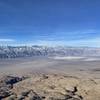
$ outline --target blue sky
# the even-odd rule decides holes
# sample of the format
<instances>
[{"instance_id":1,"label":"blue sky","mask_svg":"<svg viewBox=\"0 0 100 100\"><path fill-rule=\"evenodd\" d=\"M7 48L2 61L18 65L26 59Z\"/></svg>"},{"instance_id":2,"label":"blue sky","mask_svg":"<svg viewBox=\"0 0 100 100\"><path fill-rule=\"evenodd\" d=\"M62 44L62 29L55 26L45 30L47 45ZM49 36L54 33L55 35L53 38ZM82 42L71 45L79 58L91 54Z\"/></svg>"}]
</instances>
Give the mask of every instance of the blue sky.
<instances>
[{"instance_id":1,"label":"blue sky","mask_svg":"<svg viewBox=\"0 0 100 100\"><path fill-rule=\"evenodd\" d=\"M50 46L54 45L58 45L77 46L87 46L100 47L100 0L0 0L0 45L32 45L36 44L45 45L50 45Z\"/></svg>"}]
</instances>

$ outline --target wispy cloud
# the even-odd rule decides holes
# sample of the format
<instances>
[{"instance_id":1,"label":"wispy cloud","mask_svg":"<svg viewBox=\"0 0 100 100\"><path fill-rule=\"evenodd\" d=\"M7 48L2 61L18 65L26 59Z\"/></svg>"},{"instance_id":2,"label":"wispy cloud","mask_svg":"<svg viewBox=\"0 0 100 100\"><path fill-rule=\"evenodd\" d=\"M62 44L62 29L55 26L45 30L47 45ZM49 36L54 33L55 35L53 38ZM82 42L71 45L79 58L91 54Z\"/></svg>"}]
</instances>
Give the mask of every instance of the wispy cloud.
<instances>
[{"instance_id":1,"label":"wispy cloud","mask_svg":"<svg viewBox=\"0 0 100 100\"><path fill-rule=\"evenodd\" d=\"M45 40L41 40L35 41L32 43L33 42L29 43L29 45L35 45L33 44L39 45L52 46L82 46L95 47L100 47L100 38L99 37L97 38L90 39L78 40L68 41L64 40L58 41L60 40L50 40L52 41L48 40L49 41ZM28 44L27 44L27 45L28 45Z\"/></svg>"},{"instance_id":2,"label":"wispy cloud","mask_svg":"<svg viewBox=\"0 0 100 100\"><path fill-rule=\"evenodd\" d=\"M0 39L0 42L14 42L16 40L12 39Z\"/></svg>"},{"instance_id":3,"label":"wispy cloud","mask_svg":"<svg viewBox=\"0 0 100 100\"><path fill-rule=\"evenodd\" d=\"M25 35L24 33L20 35L19 35L15 38L14 39L10 38L1 38L0 40L0 44L5 45L29 45L27 46L34 45L39 45L54 46L65 46L63 45L68 46L85 46L96 47L100 47L100 36L99 32L100 32L99 30L89 30L85 31L80 31L68 32L56 33L52 34L54 33L50 34L31 34L27 35L27 32ZM20 37L24 37L25 38L20 38ZM10 34L8 35L12 35L14 34Z\"/></svg>"}]
</instances>

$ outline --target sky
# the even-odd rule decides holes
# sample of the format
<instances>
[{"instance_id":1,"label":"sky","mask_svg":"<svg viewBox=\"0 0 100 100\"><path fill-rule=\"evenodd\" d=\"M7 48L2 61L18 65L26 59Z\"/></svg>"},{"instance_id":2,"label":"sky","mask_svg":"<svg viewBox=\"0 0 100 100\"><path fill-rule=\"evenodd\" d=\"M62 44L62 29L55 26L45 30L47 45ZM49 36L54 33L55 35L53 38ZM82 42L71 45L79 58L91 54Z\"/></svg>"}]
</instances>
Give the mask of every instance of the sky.
<instances>
[{"instance_id":1,"label":"sky","mask_svg":"<svg viewBox=\"0 0 100 100\"><path fill-rule=\"evenodd\" d=\"M85 46L96 47L100 47L100 0L0 0L0 45L42 45L53 46L57 45L76 46Z\"/></svg>"}]
</instances>

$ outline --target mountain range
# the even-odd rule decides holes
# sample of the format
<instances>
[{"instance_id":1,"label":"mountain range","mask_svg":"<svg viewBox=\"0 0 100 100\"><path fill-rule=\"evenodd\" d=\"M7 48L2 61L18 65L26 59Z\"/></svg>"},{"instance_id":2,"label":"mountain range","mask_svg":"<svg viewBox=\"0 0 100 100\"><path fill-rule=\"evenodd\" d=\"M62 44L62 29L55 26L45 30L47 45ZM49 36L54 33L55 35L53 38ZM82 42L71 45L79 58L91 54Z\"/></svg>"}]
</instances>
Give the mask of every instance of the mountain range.
<instances>
[{"instance_id":1,"label":"mountain range","mask_svg":"<svg viewBox=\"0 0 100 100\"><path fill-rule=\"evenodd\" d=\"M0 46L0 56L1 60L3 58L14 58L23 57L27 57L42 56L100 56L100 48L86 47L71 47L61 46L53 47L41 46L36 45L32 46Z\"/></svg>"}]
</instances>

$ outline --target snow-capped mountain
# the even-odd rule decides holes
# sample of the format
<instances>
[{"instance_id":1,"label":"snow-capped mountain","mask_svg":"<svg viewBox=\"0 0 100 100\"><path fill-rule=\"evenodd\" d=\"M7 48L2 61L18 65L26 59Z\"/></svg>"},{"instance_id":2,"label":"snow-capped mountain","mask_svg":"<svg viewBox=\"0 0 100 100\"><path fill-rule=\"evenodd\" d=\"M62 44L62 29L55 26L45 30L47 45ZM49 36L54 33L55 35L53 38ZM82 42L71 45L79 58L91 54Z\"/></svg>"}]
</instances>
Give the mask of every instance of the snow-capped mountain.
<instances>
[{"instance_id":1,"label":"snow-capped mountain","mask_svg":"<svg viewBox=\"0 0 100 100\"><path fill-rule=\"evenodd\" d=\"M52 47L40 46L36 45L34 46L15 46L17 47L11 46L0 46L0 58L12 58L21 57L25 57L40 56L100 56L100 48L96 48L82 47L60 47L62 46L56 47Z\"/></svg>"}]
</instances>

